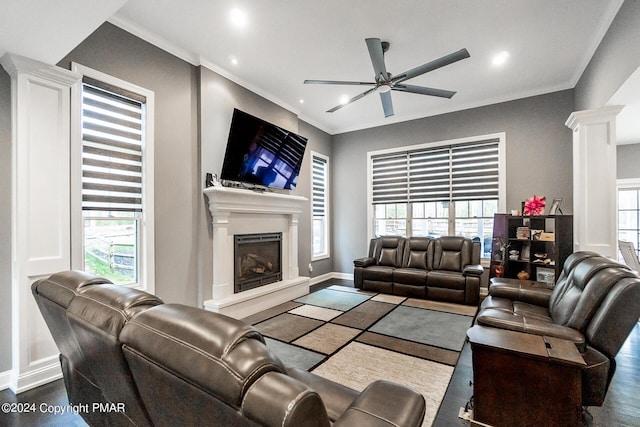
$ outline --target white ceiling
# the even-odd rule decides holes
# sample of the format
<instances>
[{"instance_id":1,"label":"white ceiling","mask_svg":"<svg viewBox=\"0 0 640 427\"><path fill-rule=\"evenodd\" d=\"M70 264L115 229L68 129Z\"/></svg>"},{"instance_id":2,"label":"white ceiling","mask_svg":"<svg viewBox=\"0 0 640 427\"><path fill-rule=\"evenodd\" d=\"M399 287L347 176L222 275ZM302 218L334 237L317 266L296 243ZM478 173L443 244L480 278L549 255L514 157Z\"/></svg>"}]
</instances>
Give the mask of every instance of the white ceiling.
<instances>
[{"instance_id":1,"label":"white ceiling","mask_svg":"<svg viewBox=\"0 0 640 427\"><path fill-rule=\"evenodd\" d=\"M574 87L619 8L623 0L406 0L395 2L372 0L209 0L72 0L47 2L4 0L0 6L0 54L8 51L52 63L57 62L104 21L108 20L195 65L203 65L298 114L300 118L333 134L475 107ZM406 82L408 83L458 91L452 99L393 92L395 116L385 119L379 97L375 93L332 113L324 112L337 104L342 95L353 96L365 90L356 86L303 85L303 79L316 79L373 81L373 71L364 40L368 37L377 37L392 43L386 58L387 71L396 74L466 47L471 57ZM234 7L246 12L247 22L244 28L235 28L228 17ZM492 55L505 50L511 52L507 63L500 69L491 65ZM237 58L238 65L231 65L231 58Z\"/></svg>"}]
</instances>

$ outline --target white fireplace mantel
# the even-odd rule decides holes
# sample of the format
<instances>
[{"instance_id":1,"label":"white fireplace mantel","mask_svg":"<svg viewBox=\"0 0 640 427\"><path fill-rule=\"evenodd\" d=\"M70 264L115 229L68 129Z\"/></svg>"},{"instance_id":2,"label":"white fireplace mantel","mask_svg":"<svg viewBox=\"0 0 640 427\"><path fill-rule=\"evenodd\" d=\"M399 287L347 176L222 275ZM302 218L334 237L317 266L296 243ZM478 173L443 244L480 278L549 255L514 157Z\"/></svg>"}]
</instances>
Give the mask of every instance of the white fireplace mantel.
<instances>
[{"instance_id":1,"label":"white fireplace mantel","mask_svg":"<svg viewBox=\"0 0 640 427\"><path fill-rule=\"evenodd\" d=\"M244 317L303 295L309 293L309 278L299 276L298 257L298 219L308 199L303 197L271 192L257 192L244 189L223 187L216 185L203 190L209 201L208 206L212 216L213 234L213 274L212 299L204 301L205 309L238 318ZM234 236L240 234L269 233L282 232L281 260L282 280L268 285L234 294Z\"/></svg>"}]
</instances>

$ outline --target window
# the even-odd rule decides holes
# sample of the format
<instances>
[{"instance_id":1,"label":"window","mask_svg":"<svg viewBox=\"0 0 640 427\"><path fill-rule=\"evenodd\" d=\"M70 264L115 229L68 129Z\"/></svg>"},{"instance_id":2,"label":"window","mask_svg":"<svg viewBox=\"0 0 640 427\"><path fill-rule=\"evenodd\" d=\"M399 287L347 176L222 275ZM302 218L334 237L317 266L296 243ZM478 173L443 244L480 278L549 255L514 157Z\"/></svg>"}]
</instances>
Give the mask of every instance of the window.
<instances>
[{"instance_id":1,"label":"window","mask_svg":"<svg viewBox=\"0 0 640 427\"><path fill-rule=\"evenodd\" d=\"M618 180L618 239L631 242L634 246L638 255L640 255L640 225L640 180L629 179L631 180ZM620 261L625 263L620 252L618 256Z\"/></svg>"},{"instance_id":2,"label":"window","mask_svg":"<svg viewBox=\"0 0 640 427\"><path fill-rule=\"evenodd\" d=\"M503 148L504 134L485 136L369 153L369 164L371 177L369 189L373 235L433 236L450 235L459 235L478 240L481 244L483 257L490 257L494 213L504 210L503 203Z\"/></svg>"},{"instance_id":3,"label":"window","mask_svg":"<svg viewBox=\"0 0 640 427\"><path fill-rule=\"evenodd\" d=\"M79 135L74 145L75 158L74 165L76 188L74 192L74 214L76 221L74 239L80 248L73 262L81 269L109 279L115 284L139 287L153 291L153 240L152 138L150 114L153 93L74 63L74 70L83 74L83 80L74 99L79 120L75 130Z\"/></svg>"},{"instance_id":4,"label":"window","mask_svg":"<svg viewBox=\"0 0 640 427\"><path fill-rule=\"evenodd\" d=\"M329 187L328 174L329 159L325 156L312 151L312 209L313 213L312 236L312 260L329 257L329 242L328 191Z\"/></svg>"}]
</instances>

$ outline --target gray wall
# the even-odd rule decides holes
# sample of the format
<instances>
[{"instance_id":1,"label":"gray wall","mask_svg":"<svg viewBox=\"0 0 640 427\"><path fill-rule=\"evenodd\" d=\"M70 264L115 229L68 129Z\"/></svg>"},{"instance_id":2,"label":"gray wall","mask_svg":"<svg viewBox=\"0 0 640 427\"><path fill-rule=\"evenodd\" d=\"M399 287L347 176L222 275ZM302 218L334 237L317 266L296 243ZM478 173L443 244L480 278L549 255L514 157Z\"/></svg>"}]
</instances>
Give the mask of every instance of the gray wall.
<instances>
[{"instance_id":1,"label":"gray wall","mask_svg":"<svg viewBox=\"0 0 640 427\"><path fill-rule=\"evenodd\" d=\"M197 96L195 67L120 29L106 22L57 64L67 69L73 61L143 87L155 93L155 174L155 261L156 293L166 301L195 305L197 298L197 206L200 199L197 133Z\"/></svg>"},{"instance_id":2,"label":"gray wall","mask_svg":"<svg viewBox=\"0 0 640 427\"><path fill-rule=\"evenodd\" d=\"M307 135L299 130L299 121L295 114L236 84L205 67L195 67L140 39L111 24L105 23L58 64L66 69L74 61L154 91L155 95L155 155L156 293L166 301L197 305L211 297L212 271L212 239L211 220L202 191L206 171L220 175L233 108L237 108L293 131L309 137L309 148L325 153L330 151L330 135L304 123ZM305 179L310 174L306 158L301 175L302 181L293 194L309 197L310 185ZM304 215L300 220L300 246L308 246L311 218ZM309 248L300 251L299 260L301 274L306 274L310 259ZM331 271L331 260L324 262L324 271Z\"/></svg>"},{"instance_id":3,"label":"gray wall","mask_svg":"<svg viewBox=\"0 0 640 427\"><path fill-rule=\"evenodd\" d=\"M11 83L9 75L0 66L0 295L2 295L0 302L0 341L0 374L11 369L11 255L11 118Z\"/></svg>"},{"instance_id":4,"label":"gray wall","mask_svg":"<svg viewBox=\"0 0 640 427\"><path fill-rule=\"evenodd\" d=\"M640 0L626 0L622 6L578 82L575 89L576 110L582 110L598 108L604 106L619 88L640 65Z\"/></svg>"},{"instance_id":5,"label":"gray wall","mask_svg":"<svg viewBox=\"0 0 640 427\"><path fill-rule=\"evenodd\" d=\"M311 150L329 157L329 167L331 168L333 164L333 160L331 157L331 136L319 129L303 121L299 121L299 133L308 138L307 149L303 163L302 171L298 181L298 188L303 196L309 198L310 202L306 206L301 216L301 221L299 225L299 262L300 274L312 277L317 277L321 275L333 272L333 263L331 257L312 262L313 268L312 272L307 271L311 259L312 243L311 180ZM332 212L332 184L331 186L332 174L329 169L329 215L330 255L334 254L332 245L333 241L331 237L331 232L335 218Z\"/></svg>"},{"instance_id":6,"label":"gray wall","mask_svg":"<svg viewBox=\"0 0 640 427\"><path fill-rule=\"evenodd\" d=\"M617 179L621 179L640 178L640 143L633 144L619 145L617 148Z\"/></svg>"},{"instance_id":7,"label":"gray wall","mask_svg":"<svg viewBox=\"0 0 640 427\"><path fill-rule=\"evenodd\" d=\"M367 202L366 189L367 173L366 161L367 151L502 132L506 132L506 209L517 209L525 198L534 194L544 195L550 200L557 197L563 198L563 212L568 215L572 210L572 133L563 123L574 110L573 90L568 90L549 94L376 128L336 135L333 139L334 217L338 218L334 224L334 271L351 272L353 259L364 256L367 250Z\"/></svg>"},{"instance_id":8,"label":"gray wall","mask_svg":"<svg viewBox=\"0 0 640 427\"><path fill-rule=\"evenodd\" d=\"M200 142L202 171L201 184L203 187L204 173L209 172L220 175L222 167L233 110L237 108L289 130L299 133L309 138L307 150L296 189L290 194L309 197L311 189L309 180L310 168L308 151L317 147L318 151L329 152L330 136L320 130L299 121L295 114L238 85L205 67L199 67ZM206 199L203 195L199 201L198 212L202 212L199 221L199 247L200 253L199 276L199 302L211 298L212 286L212 234L211 217L206 206ZM307 275L310 258L309 247L311 220L308 207L299 220L299 254L298 261L301 275Z\"/></svg>"}]
</instances>

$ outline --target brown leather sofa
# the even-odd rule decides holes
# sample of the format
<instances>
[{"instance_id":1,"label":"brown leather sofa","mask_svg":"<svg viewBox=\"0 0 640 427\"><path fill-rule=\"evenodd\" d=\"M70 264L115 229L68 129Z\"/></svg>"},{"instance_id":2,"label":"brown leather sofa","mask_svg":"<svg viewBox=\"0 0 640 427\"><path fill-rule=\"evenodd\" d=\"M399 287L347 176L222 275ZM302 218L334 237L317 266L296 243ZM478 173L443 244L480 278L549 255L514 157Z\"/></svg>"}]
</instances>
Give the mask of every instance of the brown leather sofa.
<instances>
[{"instance_id":1,"label":"brown leather sofa","mask_svg":"<svg viewBox=\"0 0 640 427\"><path fill-rule=\"evenodd\" d=\"M237 426L416 426L421 425L425 411L425 401L421 395L403 386L385 381L376 381L360 392L299 369L285 367L269 349L258 331L241 321L200 309L176 304L165 304L155 296L138 290L114 285L104 279L81 272L70 271L55 274L32 284L32 292L59 349L63 375L70 403L85 406L90 410L79 412L90 426L148 426L204 425ZM101 404L112 411L92 411L94 403Z\"/></svg>"},{"instance_id":2,"label":"brown leather sofa","mask_svg":"<svg viewBox=\"0 0 640 427\"><path fill-rule=\"evenodd\" d=\"M489 289L489 296L482 302L475 324L487 327L498 328L530 334L560 338L575 343L587 365L582 368L582 406L599 406L603 404L610 381L615 371L615 356L640 317L640 277L624 265L593 252L576 252L567 257L554 289L548 289L539 282L495 279Z\"/></svg>"},{"instance_id":3,"label":"brown leather sofa","mask_svg":"<svg viewBox=\"0 0 640 427\"><path fill-rule=\"evenodd\" d=\"M354 260L354 286L358 288L397 295L474 305L478 305L480 284L483 268L480 264L480 244L464 237L454 236L445 236L437 238L423 237L413 237L383 236L371 240L368 257Z\"/></svg>"}]
</instances>

